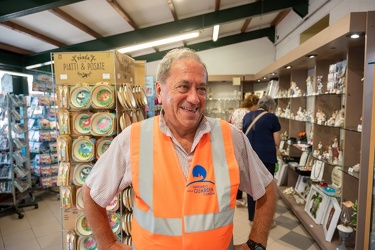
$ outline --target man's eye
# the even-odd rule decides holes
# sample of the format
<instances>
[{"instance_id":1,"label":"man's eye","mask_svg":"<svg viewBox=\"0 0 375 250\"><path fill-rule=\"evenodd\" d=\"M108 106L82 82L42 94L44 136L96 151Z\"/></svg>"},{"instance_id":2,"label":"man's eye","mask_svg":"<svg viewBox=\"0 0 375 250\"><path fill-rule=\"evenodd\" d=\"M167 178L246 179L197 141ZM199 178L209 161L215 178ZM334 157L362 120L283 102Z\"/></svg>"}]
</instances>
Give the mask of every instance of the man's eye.
<instances>
[{"instance_id":1,"label":"man's eye","mask_svg":"<svg viewBox=\"0 0 375 250\"><path fill-rule=\"evenodd\" d=\"M189 91L189 87L186 85L179 85L178 87L177 85L177 90L181 93L187 93Z\"/></svg>"},{"instance_id":2,"label":"man's eye","mask_svg":"<svg viewBox=\"0 0 375 250\"><path fill-rule=\"evenodd\" d=\"M201 88L197 88L197 93L201 95L205 95L207 91L205 87L199 87Z\"/></svg>"}]
</instances>

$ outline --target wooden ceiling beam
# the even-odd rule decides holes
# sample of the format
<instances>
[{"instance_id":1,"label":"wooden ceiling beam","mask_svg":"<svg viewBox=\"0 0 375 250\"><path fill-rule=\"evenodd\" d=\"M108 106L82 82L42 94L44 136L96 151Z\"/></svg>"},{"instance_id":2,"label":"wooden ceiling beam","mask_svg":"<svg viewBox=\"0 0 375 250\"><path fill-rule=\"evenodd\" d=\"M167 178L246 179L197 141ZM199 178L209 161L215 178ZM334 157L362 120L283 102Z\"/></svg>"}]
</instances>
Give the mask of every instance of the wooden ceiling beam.
<instances>
[{"instance_id":1,"label":"wooden ceiling beam","mask_svg":"<svg viewBox=\"0 0 375 250\"><path fill-rule=\"evenodd\" d=\"M119 4L116 0L107 0L107 2L111 5L113 9L115 9L118 14L128 22L133 28L135 30L139 29L139 26L134 22L130 16Z\"/></svg>"},{"instance_id":2,"label":"wooden ceiling beam","mask_svg":"<svg viewBox=\"0 0 375 250\"><path fill-rule=\"evenodd\" d=\"M170 11L173 17L174 21L177 21L178 19L177 15L173 1L174 0L167 0Z\"/></svg>"},{"instance_id":3,"label":"wooden ceiling beam","mask_svg":"<svg viewBox=\"0 0 375 250\"><path fill-rule=\"evenodd\" d=\"M26 50L15 46L3 43L0 42L0 50L4 50L12 52L19 54L26 55L34 53L33 51Z\"/></svg>"},{"instance_id":4,"label":"wooden ceiling beam","mask_svg":"<svg viewBox=\"0 0 375 250\"><path fill-rule=\"evenodd\" d=\"M275 19L271 22L271 26L275 26L279 24L289 13L291 10L290 8L289 10L285 10L281 11Z\"/></svg>"},{"instance_id":5,"label":"wooden ceiling beam","mask_svg":"<svg viewBox=\"0 0 375 250\"><path fill-rule=\"evenodd\" d=\"M241 29L241 33L245 33L250 24L250 23L252 19L251 18L247 18L249 19L246 19Z\"/></svg>"},{"instance_id":6,"label":"wooden ceiling beam","mask_svg":"<svg viewBox=\"0 0 375 250\"><path fill-rule=\"evenodd\" d=\"M221 0L215 0L215 12L220 10Z\"/></svg>"},{"instance_id":7,"label":"wooden ceiling beam","mask_svg":"<svg viewBox=\"0 0 375 250\"><path fill-rule=\"evenodd\" d=\"M49 10L49 11L72 25L86 33L95 38L102 38L103 36L93 30L89 27L79 21L68 14L62 10L58 8L56 8Z\"/></svg>"},{"instance_id":8,"label":"wooden ceiling beam","mask_svg":"<svg viewBox=\"0 0 375 250\"><path fill-rule=\"evenodd\" d=\"M25 33L31 36L48 43L54 45L58 47L64 47L68 45L53 39L49 37L34 31L22 26L15 23L9 21L5 21L5 22L0 23L0 25L6 26L12 29L12 30L19 31L23 33Z\"/></svg>"}]
</instances>

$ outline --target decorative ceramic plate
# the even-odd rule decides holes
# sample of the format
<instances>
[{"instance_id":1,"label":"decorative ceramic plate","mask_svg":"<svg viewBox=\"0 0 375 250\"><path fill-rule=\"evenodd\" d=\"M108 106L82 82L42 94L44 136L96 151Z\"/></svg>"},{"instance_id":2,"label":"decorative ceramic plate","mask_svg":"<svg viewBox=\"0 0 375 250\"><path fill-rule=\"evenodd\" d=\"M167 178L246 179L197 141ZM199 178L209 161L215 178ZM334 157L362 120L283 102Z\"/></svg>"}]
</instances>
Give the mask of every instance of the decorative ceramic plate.
<instances>
[{"instance_id":1,"label":"decorative ceramic plate","mask_svg":"<svg viewBox=\"0 0 375 250\"><path fill-rule=\"evenodd\" d=\"M143 105L143 106L147 106L148 104L147 98L143 89L139 86L140 94L140 99Z\"/></svg>"},{"instance_id":2,"label":"decorative ceramic plate","mask_svg":"<svg viewBox=\"0 0 375 250\"><path fill-rule=\"evenodd\" d=\"M76 87L75 87L71 90L70 99L72 106L72 107L79 108L85 108L89 107L90 103L90 90L88 87L84 86L78 86Z\"/></svg>"},{"instance_id":3,"label":"decorative ceramic plate","mask_svg":"<svg viewBox=\"0 0 375 250\"><path fill-rule=\"evenodd\" d=\"M84 138L79 138L81 139L76 139L73 143L73 157L75 161L80 162L87 162L92 160L94 156L95 150L94 152L95 148L93 143L90 139Z\"/></svg>"},{"instance_id":4,"label":"decorative ceramic plate","mask_svg":"<svg viewBox=\"0 0 375 250\"><path fill-rule=\"evenodd\" d=\"M103 155L104 153L109 147L112 141L112 138L102 138L97 141L96 151L97 149L97 158L101 157L102 153Z\"/></svg>"},{"instance_id":5,"label":"decorative ceramic plate","mask_svg":"<svg viewBox=\"0 0 375 250\"><path fill-rule=\"evenodd\" d=\"M134 123L138 121L137 118L136 113L133 111L131 111L130 114L130 118L132 123Z\"/></svg>"},{"instance_id":6,"label":"decorative ceramic plate","mask_svg":"<svg viewBox=\"0 0 375 250\"><path fill-rule=\"evenodd\" d=\"M116 211L119 207L119 197L117 194L114 198L106 208L107 211Z\"/></svg>"},{"instance_id":7,"label":"decorative ceramic plate","mask_svg":"<svg viewBox=\"0 0 375 250\"><path fill-rule=\"evenodd\" d=\"M141 121L144 120L144 116L142 111L138 110L136 111L137 121Z\"/></svg>"},{"instance_id":8,"label":"decorative ceramic plate","mask_svg":"<svg viewBox=\"0 0 375 250\"><path fill-rule=\"evenodd\" d=\"M110 213L108 214L107 215L108 221L112 230L113 233L117 234L117 233L120 229L120 220L119 216L115 213Z\"/></svg>"},{"instance_id":9,"label":"decorative ceramic plate","mask_svg":"<svg viewBox=\"0 0 375 250\"><path fill-rule=\"evenodd\" d=\"M113 91L111 87L107 85L97 85L93 88L92 93L92 106L95 108L109 108L113 106L114 102L114 95Z\"/></svg>"},{"instance_id":10,"label":"decorative ceramic plate","mask_svg":"<svg viewBox=\"0 0 375 250\"><path fill-rule=\"evenodd\" d=\"M79 185L77 186L82 186L85 182L85 181L90 173L92 169L92 165L90 164L77 164L75 168L74 174L74 178L73 180L74 184Z\"/></svg>"},{"instance_id":11,"label":"decorative ceramic plate","mask_svg":"<svg viewBox=\"0 0 375 250\"><path fill-rule=\"evenodd\" d=\"M125 85L122 94L123 92L123 98L125 102L129 108L136 108L137 106L137 104L132 92L132 88L126 85Z\"/></svg>"},{"instance_id":12,"label":"decorative ceramic plate","mask_svg":"<svg viewBox=\"0 0 375 250\"><path fill-rule=\"evenodd\" d=\"M128 108L126 105L125 100L124 102L122 91L123 93L123 89L124 88L120 87L117 93L117 97L120 103L124 108Z\"/></svg>"},{"instance_id":13,"label":"decorative ceramic plate","mask_svg":"<svg viewBox=\"0 0 375 250\"><path fill-rule=\"evenodd\" d=\"M92 135L109 135L113 133L115 124L114 119L114 114L99 112L92 116L91 131Z\"/></svg>"},{"instance_id":14,"label":"decorative ceramic plate","mask_svg":"<svg viewBox=\"0 0 375 250\"><path fill-rule=\"evenodd\" d=\"M91 115L93 114L89 113L81 113L74 117L74 129L77 133L82 134L86 134L90 133Z\"/></svg>"},{"instance_id":15,"label":"decorative ceramic plate","mask_svg":"<svg viewBox=\"0 0 375 250\"><path fill-rule=\"evenodd\" d=\"M95 237L87 236L82 236L84 237L80 237L78 243L78 249L81 250L98 250L98 247L95 239L93 238Z\"/></svg>"},{"instance_id":16,"label":"decorative ceramic plate","mask_svg":"<svg viewBox=\"0 0 375 250\"><path fill-rule=\"evenodd\" d=\"M84 209L84 204L82 194L82 188L78 188L76 192L76 205L77 209L82 210Z\"/></svg>"},{"instance_id":17,"label":"decorative ceramic plate","mask_svg":"<svg viewBox=\"0 0 375 250\"><path fill-rule=\"evenodd\" d=\"M91 228L88 224L88 223L87 219L85 215L81 215L77 218L76 223L76 229L77 233L83 236L87 236L92 234L92 232Z\"/></svg>"}]
</instances>

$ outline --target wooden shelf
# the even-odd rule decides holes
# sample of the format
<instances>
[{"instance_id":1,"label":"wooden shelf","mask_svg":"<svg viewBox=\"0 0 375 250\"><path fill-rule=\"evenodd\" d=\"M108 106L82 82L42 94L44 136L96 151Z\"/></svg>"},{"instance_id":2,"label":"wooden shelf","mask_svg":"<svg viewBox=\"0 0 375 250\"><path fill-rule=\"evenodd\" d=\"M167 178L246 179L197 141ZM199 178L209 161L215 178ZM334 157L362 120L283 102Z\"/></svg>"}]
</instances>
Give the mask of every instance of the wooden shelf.
<instances>
[{"instance_id":1,"label":"wooden shelf","mask_svg":"<svg viewBox=\"0 0 375 250\"><path fill-rule=\"evenodd\" d=\"M335 249L340 243L339 238L337 230L333 237L332 242L325 241L325 238L322 225L317 225L308 215L304 210L305 205L297 204L292 196L282 193L288 186L278 186L278 193L280 196L295 215L308 232L314 239L319 246L323 249L328 250Z\"/></svg>"}]
</instances>

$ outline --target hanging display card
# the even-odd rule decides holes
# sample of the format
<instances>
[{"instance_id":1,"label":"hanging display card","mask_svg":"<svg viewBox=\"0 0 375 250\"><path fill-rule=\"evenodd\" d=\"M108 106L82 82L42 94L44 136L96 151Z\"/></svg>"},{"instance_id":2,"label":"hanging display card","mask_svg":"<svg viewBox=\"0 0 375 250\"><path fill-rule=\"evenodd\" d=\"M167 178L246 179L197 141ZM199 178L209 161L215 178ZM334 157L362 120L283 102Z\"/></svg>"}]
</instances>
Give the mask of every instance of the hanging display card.
<instances>
[{"instance_id":1,"label":"hanging display card","mask_svg":"<svg viewBox=\"0 0 375 250\"><path fill-rule=\"evenodd\" d=\"M69 84L81 82L86 82L90 80L89 82L98 82L104 80L108 80L112 83L114 83L114 66L115 62L114 57L114 52L83 52L77 53L64 52L60 53L53 53L55 77L57 84L62 84L67 83Z\"/></svg>"}]
</instances>

